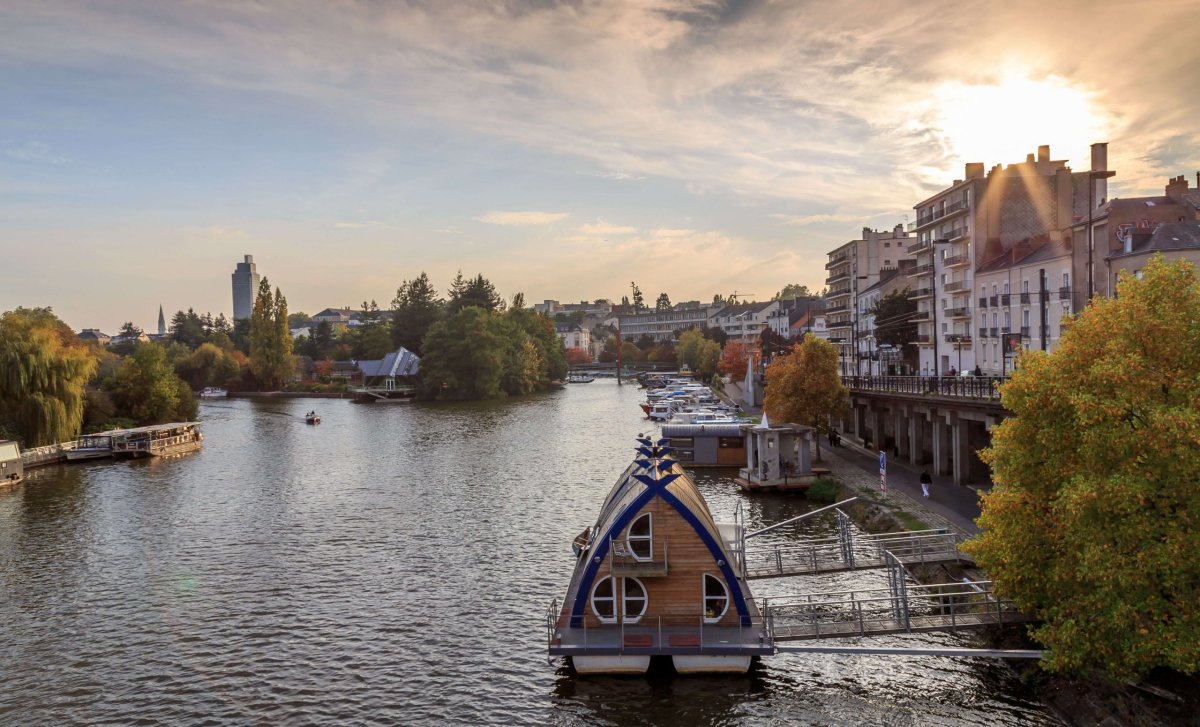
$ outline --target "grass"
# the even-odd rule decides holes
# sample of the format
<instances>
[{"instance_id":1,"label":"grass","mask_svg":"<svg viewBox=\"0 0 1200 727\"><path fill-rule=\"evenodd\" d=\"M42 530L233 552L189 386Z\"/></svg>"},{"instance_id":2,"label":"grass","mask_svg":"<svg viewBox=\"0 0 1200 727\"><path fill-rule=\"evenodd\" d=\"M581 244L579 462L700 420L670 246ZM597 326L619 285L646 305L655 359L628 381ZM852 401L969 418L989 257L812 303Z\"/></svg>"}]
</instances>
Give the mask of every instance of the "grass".
<instances>
[{"instance_id":1,"label":"grass","mask_svg":"<svg viewBox=\"0 0 1200 727\"><path fill-rule=\"evenodd\" d=\"M930 526L925 523L921 520L913 515L904 511L898 510L892 513L895 518L909 531L917 531L930 529Z\"/></svg>"},{"instance_id":2,"label":"grass","mask_svg":"<svg viewBox=\"0 0 1200 727\"><path fill-rule=\"evenodd\" d=\"M810 484L805 493L806 498L813 501L831 504L837 502L840 485L838 481L829 477L818 477Z\"/></svg>"}]
</instances>

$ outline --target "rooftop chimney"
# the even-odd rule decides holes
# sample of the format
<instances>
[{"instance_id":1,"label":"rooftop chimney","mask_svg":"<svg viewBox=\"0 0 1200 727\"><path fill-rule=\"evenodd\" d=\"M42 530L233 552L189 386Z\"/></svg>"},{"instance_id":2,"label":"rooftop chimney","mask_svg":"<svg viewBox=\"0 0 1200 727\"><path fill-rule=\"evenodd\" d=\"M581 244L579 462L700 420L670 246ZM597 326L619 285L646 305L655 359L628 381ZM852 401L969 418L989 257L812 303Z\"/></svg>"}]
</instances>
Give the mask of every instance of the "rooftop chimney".
<instances>
[{"instance_id":1,"label":"rooftop chimney","mask_svg":"<svg viewBox=\"0 0 1200 727\"><path fill-rule=\"evenodd\" d=\"M1031 153L1027 154L1026 163L1033 163L1035 160L1035 155Z\"/></svg>"},{"instance_id":2,"label":"rooftop chimney","mask_svg":"<svg viewBox=\"0 0 1200 727\"><path fill-rule=\"evenodd\" d=\"M967 163L965 166L965 171L964 175L967 180L984 177L984 167L983 163ZM1198 172L1198 178L1200 178L1200 172Z\"/></svg>"},{"instance_id":3,"label":"rooftop chimney","mask_svg":"<svg viewBox=\"0 0 1200 727\"><path fill-rule=\"evenodd\" d=\"M1050 149L1049 145L1039 145L1037 152L1039 162L1048 162L1050 159Z\"/></svg>"},{"instance_id":4,"label":"rooftop chimney","mask_svg":"<svg viewBox=\"0 0 1200 727\"><path fill-rule=\"evenodd\" d=\"M1107 162L1107 143L1093 143L1091 146L1091 171L1108 171ZM1096 178L1092 180L1093 188L1093 201L1096 206L1102 205L1107 198L1107 178Z\"/></svg>"}]
</instances>

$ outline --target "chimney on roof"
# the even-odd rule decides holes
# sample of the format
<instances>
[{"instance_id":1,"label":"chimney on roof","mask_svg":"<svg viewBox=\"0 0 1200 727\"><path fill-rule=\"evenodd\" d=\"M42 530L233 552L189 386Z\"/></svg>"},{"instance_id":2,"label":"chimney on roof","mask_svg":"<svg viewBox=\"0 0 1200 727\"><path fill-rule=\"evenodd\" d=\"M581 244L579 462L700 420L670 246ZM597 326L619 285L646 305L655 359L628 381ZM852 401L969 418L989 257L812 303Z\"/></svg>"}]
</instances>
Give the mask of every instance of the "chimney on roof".
<instances>
[{"instance_id":1,"label":"chimney on roof","mask_svg":"<svg viewBox=\"0 0 1200 727\"><path fill-rule=\"evenodd\" d=\"M965 166L965 171L964 175L967 180L984 177L984 167L983 163L967 163ZM1200 172L1198 172L1198 177L1200 177Z\"/></svg>"},{"instance_id":2,"label":"chimney on roof","mask_svg":"<svg viewBox=\"0 0 1200 727\"><path fill-rule=\"evenodd\" d=\"M1039 162L1048 162L1050 159L1050 149L1049 145L1039 145L1037 149L1037 158Z\"/></svg>"},{"instance_id":3,"label":"chimney on roof","mask_svg":"<svg viewBox=\"0 0 1200 727\"><path fill-rule=\"evenodd\" d=\"M1189 183L1184 175L1178 175L1180 176L1171 178L1165 188L1165 195L1173 201L1177 203L1183 203L1182 197L1189 191Z\"/></svg>"},{"instance_id":4,"label":"chimney on roof","mask_svg":"<svg viewBox=\"0 0 1200 727\"><path fill-rule=\"evenodd\" d=\"M1035 159L1035 155L1032 153L1028 154L1027 153L1026 163L1030 163L1030 164L1034 163Z\"/></svg>"}]
</instances>

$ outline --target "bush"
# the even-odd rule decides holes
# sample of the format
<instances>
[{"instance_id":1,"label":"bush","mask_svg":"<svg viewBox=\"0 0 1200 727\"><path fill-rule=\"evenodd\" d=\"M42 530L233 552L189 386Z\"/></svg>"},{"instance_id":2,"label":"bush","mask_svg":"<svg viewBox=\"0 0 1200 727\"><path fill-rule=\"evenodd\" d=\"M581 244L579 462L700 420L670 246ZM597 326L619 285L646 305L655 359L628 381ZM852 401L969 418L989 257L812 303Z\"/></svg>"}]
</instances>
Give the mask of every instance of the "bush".
<instances>
[{"instance_id":1,"label":"bush","mask_svg":"<svg viewBox=\"0 0 1200 727\"><path fill-rule=\"evenodd\" d=\"M838 493L840 486L837 480L827 477L817 477L808 487L805 494L807 499L817 502L832 504L837 501Z\"/></svg>"}]
</instances>

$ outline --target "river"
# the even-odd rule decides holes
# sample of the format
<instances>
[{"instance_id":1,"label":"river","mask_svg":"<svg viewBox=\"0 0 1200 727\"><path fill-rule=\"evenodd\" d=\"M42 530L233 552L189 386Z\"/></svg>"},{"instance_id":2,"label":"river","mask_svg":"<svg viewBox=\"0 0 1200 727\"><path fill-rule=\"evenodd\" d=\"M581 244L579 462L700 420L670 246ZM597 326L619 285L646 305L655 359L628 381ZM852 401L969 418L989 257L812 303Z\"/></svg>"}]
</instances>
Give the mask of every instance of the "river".
<instances>
[{"instance_id":1,"label":"river","mask_svg":"<svg viewBox=\"0 0 1200 727\"><path fill-rule=\"evenodd\" d=\"M767 724L876 725L1042 725L1059 723L1004 666L990 661L932 657L779 656L766 658L745 677L576 678L560 663L547 663L543 615L552 597L562 598L572 567L570 540L594 519L601 500L633 455L634 435L650 429L637 406L641 390L602 381L502 403L355 405L343 400L224 401L202 405L204 451L174 459L99 463L34 470L23 487L0 495L0 724L409 724L702 725ZM722 475L700 474L698 481L718 519L728 519L743 500L749 526L765 525L808 509L803 500L788 495L743 495ZM772 582L767 588L824 592L845 585L881 587L878 572ZM967 636L930 634L873 639L874 644L972 646ZM307 426L301 415L315 405L324 421ZM804 526L810 531L830 527L827 521ZM769 537L795 538L785 527Z\"/></svg>"}]
</instances>

